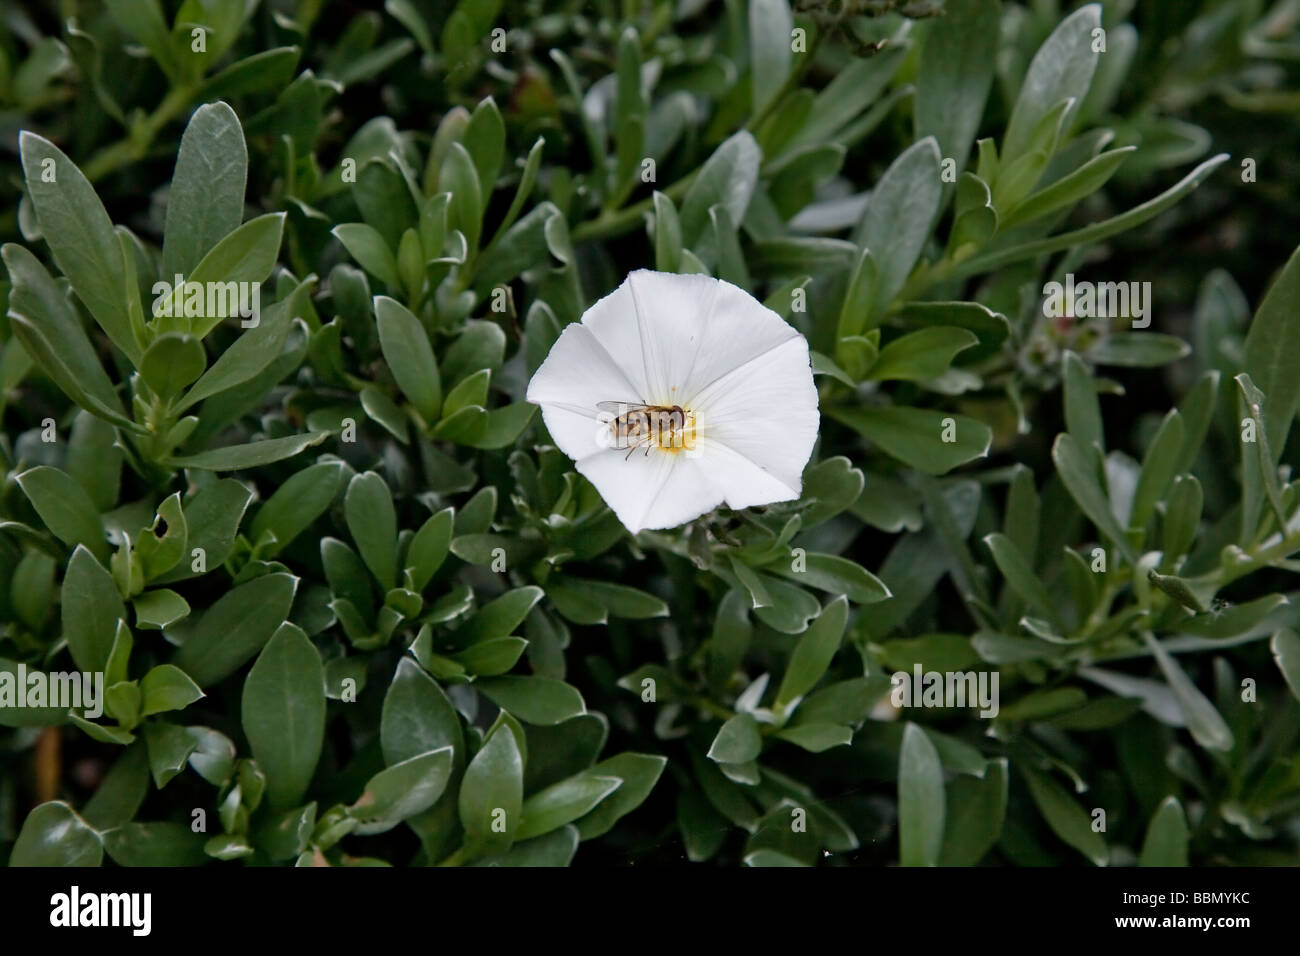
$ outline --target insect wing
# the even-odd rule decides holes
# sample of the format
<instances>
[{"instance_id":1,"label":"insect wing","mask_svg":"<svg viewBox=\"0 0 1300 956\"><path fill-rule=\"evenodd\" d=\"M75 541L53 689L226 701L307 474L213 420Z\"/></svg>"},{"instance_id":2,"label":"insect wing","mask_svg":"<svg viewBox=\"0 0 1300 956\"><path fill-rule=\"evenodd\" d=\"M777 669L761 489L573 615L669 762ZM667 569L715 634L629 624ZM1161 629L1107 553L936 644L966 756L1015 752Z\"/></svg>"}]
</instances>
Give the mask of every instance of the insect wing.
<instances>
[{"instance_id":1,"label":"insect wing","mask_svg":"<svg viewBox=\"0 0 1300 956\"><path fill-rule=\"evenodd\" d=\"M602 411L609 412L615 415L621 415L633 411L648 411L653 406L638 402L625 402L601 401L596 403L596 407Z\"/></svg>"}]
</instances>

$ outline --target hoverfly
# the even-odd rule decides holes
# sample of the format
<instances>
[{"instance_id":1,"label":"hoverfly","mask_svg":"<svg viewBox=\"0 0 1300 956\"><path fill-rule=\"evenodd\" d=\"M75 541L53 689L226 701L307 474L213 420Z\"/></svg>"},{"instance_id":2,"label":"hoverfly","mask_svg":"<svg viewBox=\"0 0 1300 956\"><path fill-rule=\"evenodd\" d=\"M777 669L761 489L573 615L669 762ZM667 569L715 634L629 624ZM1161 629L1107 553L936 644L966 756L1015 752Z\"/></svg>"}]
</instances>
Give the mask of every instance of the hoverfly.
<instances>
[{"instance_id":1,"label":"hoverfly","mask_svg":"<svg viewBox=\"0 0 1300 956\"><path fill-rule=\"evenodd\" d=\"M679 405L672 406L625 402L601 402L596 403L599 409L615 416L609 423L615 441L614 448L629 448L626 461L637 448L644 446L647 457L652 444L667 450L685 447L690 413Z\"/></svg>"}]
</instances>

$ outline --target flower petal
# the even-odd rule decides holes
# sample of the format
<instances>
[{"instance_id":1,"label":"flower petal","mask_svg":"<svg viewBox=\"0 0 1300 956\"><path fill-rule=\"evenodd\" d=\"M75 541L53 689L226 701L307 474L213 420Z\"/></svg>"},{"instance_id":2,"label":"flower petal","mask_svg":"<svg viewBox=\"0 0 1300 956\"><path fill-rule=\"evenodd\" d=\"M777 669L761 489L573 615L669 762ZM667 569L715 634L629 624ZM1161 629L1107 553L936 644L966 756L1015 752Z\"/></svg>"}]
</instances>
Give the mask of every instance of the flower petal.
<instances>
[{"instance_id":1,"label":"flower petal","mask_svg":"<svg viewBox=\"0 0 1300 956\"><path fill-rule=\"evenodd\" d=\"M649 394L645 400L661 404L685 404L720 377L800 334L793 328L743 290L727 282L703 275L678 275L640 270L631 273L625 282L636 311Z\"/></svg>"},{"instance_id":2,"label":"flower petal","mask_svg":"<svg viewBox=\"0 0 1300 956\"><path fill-rule=\"evenodd\" d=\"M608 427L580 407L557 403L547 403L542 405L543 420L554 443L562 452L575 461L579 461L608 449L613 436Z\"/></svg>"},{"instance_id":3,"label":"flower petal","mask_svg":"<svg viewBox=\"0 0 1300 956\"><path fill-rule=\"evenodd\" d=\"M802 472L811 455L819 427L818 398L812 377L806 340L797 336L717 380L694 401L703 437L711 444L722 444L786 487L796 498L801 489ZM758 485L734 484L744 472L734 468L715 475L711 467L706 470L712 480L728 482L725 488L726 499L733 508L766 502L751 500Z\"/></svg>"},{"instance_id":4,"label":"flower petal","mask_svg":"<svg viewBox=\"0 0 1300 956\"><path fill-rule=\"evenodd\" d=\"M648 401L647 366L644 354L641 326L629 286L626 280L622 285L592 305L582 316L581 327L589 332L606 354L605 362L613 364L621 373L622 382L616 392L601 395L598 400L635 403Z\"/></svg>"},{"instance_id":5,"label":"flower petal","mask_svg":"<svg viewBox=\"0 0 1300 956\"><path fill-rule=\"evenodd\" d=\"M729 507L735 509L797 499L800 493L800 481L797 475L793 485L774 474L767 468L720 442L702 439L699 448L702 473Z\"/></svg>"},{"instance_id":6,"label":"flower petal","mask_svg":"<svg viewBox=\"0 0 1300 956\"><path fill-rule=\"evenodd\" d=\"M614 358L589 327L583 324L571 324L566 327L529 383L525 399L540 405L561 404L588 409L593 420L597 414L597 401L638 401L643 387L638 379L631 378L620 363Z\"/></svg>"},{"instance_id":7,"label":"flower petal","mask_svg":"<svg viewBox=\"0 0 1300 956\"><path fill-rule=\"evenodd\" d=\"M647 456L637 449L629 456L627 450L611 449L578 461L576 467L594 486L622 523L633 533L646 529L659 529L676 527L717 507L722 501L722 494L705 478L699 461L682 454L672 455L653 451Z\"/></svg>"}]
</instances>

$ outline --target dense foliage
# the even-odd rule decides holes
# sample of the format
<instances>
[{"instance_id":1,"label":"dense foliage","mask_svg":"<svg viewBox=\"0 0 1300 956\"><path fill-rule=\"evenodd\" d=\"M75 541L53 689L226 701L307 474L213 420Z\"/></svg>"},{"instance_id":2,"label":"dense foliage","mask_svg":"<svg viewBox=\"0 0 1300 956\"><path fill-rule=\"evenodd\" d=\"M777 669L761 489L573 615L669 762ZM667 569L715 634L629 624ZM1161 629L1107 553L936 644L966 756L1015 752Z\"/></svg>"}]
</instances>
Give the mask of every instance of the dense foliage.
<instances>
[{"instance_id":1,"label":"dense foliage","mask_svg":"<svg viewBox=\"0 0 1300 956\"><path fill-rule=\"evenodd\" d=\"M1300 403L1300 259L1296 258L1300 5L1292 0L1113 0L1074 7L1051 0L644 0L620 3L387 0L382 9L321 0L61 0L0 10L0 302L0 673L103 673L103 715L35 703L0 705L0 858L15 864L556 864L1149 864L1296 863L1300 835L1300 639L1289 574L1300 571L1300 450L1286 440ZM562 329L636 268L713 274L751 292L808 337L821 404L821 434L799 500L630 535L549 438L524 389ZM891 674L997 674L998 708L895 706ZM1122 315L1052 301L1051 284L1150 283L1144 306ZM203 295L214 288L257 290L256 322Z\"/></svg>"}]
</instances>

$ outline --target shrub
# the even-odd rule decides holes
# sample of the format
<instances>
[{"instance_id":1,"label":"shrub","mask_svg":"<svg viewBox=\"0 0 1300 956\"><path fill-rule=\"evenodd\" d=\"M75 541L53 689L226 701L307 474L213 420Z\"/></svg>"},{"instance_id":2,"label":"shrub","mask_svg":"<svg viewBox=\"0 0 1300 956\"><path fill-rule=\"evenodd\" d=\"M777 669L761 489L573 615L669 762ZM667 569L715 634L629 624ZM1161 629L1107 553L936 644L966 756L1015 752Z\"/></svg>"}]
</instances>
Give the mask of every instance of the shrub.
<instances>
[{"instance_id":1,"label":"shrub","mask_svg":"<svg viewBox=\"0 0 1300 956\"><path fill-rule=\"evenodd\" d=\"M770 0L603 5L389 0L382 13L289 0L77 3L74 17L12 6L0 47L6 182L0 346L0 466L0 854L14 865L265 863L541 865L642 862L1075 865L1295 862L1300 815L1300 634L1287 587L1300 547L1290 428L1300 402L1300 262L1271 225L1294 219L1296 26L1282 2L1045 3ZM561 335L633 270L713 275L753 295L808 341L821 419L797 499L706 513L680 527L629 532L526 401L528 384ZM94 674L74 703L55 674Z\"/></svg>"}]
</instances>

